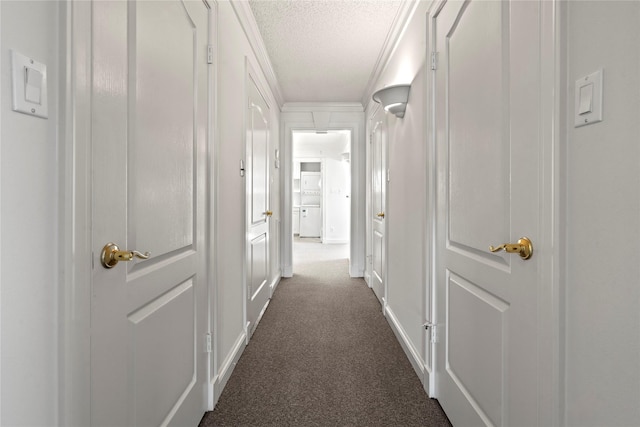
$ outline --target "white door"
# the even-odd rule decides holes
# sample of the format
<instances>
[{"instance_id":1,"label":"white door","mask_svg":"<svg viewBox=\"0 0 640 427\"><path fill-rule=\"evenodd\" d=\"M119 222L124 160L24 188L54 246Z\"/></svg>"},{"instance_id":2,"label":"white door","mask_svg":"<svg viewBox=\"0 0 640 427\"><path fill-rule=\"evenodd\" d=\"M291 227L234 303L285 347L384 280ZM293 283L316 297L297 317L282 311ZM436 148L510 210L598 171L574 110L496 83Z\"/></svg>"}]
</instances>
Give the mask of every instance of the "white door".
<instances>
[{"instance_id":1,"label":"white door","mask_svg":"<svg viewBox=\"0 0 640 427\"><path fill-rule=\"evenodd\" d=\"M206 355L204 343L207 315L204 241L207 114L208 90L206 56L208 12L202 1L114 2L96 1L92 7L92 149L93 153L92 194L92 243L94 256L91 319L91 408L91 423L95 426L197 425L205 410ZM150 253L150 258L121 261L111 268L102 266L101 253L108 242L118 245L125 259L135 250Z\"/></svg>"},{"instance_id":2,"label":"white door","mask_svg":"<svg viewBox=\"0 0 640 427\"><path fill-rule=\"evenodd\" d=\"M385 225L386 189L387 179L387 164L386 160L387 148L387 140L385 119L383 110L379 108L371 120L371 142L372 164L371 170L372 176L372 216L371 220L372 226L372 262L371 285L384 310L386 302L386 258Z\"/></svg>"},{"instance_id":3,"label":"white door","mask_svg":"<svg viewBox=\"0 0 640 427\"><path fill-rule=\"evenodd\" d=\"M269 108L256 84L254 75L250 68L247 79L248 105L246 127L246 200L247 238L246 285L247 305L246 309L247 319L247 340L253 332L270 298L270 289L268 285L269 241L269 219L273 213L269 210L269 158L268 154L269 140Z\"/></svg>"},{"instance_id":4,"label":"white door","mask_svg":"<svg viewBox=\"0 0 640 427\"><path fill-rule=\"evenodd\" d=\"M436 89L436 139L438 184L437 205L437 302L438 314L437 391L439 401L455 426L530 426L538 424L539 392L537 354L543 340L539 335L538 274L540 256L534 252L540 231L539 155L542 138L540 57L541 25L540 2L483 1L457 2L448 1L434 19L437 54ZM516 253L490 252L489 247L518 241L524 235L532 240L534 251L530 259L524 260Z\"/></svg>"}]
</instances>

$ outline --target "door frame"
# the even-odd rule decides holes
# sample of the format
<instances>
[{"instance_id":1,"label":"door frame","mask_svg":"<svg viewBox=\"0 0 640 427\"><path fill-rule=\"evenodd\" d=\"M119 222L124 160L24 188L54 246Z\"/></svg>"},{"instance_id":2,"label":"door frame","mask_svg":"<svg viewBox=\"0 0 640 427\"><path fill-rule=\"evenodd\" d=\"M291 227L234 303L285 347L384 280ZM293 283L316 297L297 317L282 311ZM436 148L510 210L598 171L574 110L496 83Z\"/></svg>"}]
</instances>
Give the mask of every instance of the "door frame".
<instances>
[{"instance_id":1,"label":"door frame","mask_svg":"<svg viewBox=\"0 0 640 427\"><path fill-rule=\"evenodd\" d=\"M365 173L365 143L364 112L361 104L343 103L318 103L308 104L292 103L283 105L280 124L280 141L283 146L282 154L281 183L281 201L282 223L280 239L281 243L281 269L283 277L293 277L293 231L292 224L293 192L292 185L293 157L292 136L294 131L315 131L319 127L314 121L314 113L330 113L330 118L327 126L323 126L323 130L347 130L351 132L351 152L350 156L351 174L351 212L349 272L351 277L363 277L365 269L365 221L366 215L364 207L366 202Z\"/></svg>"},{"instance_id":2,"label":"door frame","mask_svg":"<svg viewBox=\"0 0 640 427\"><path fill-rule=\"evenodd\" d=\"M57 425L90 425L90 388L91 293L92 270L96 255L92 253L92 198L91 194L92 178L91 98L92 82L92 2L63 1L61 5L60 24L63 39L61 43L60 87L59 174L59 206L58 210L59 238L58 242L60 271L59 278L60 287L58 303L59 333L57 353L60 390L57 403L58 415ZM214 159L213 141L215 121L215 80L208 83L209 126L207 137L205 159L207 166L204 192L208 197L214 192ZM203 246L209 260L213 254L213 204L215 199L205 200L205 240ZM217 7L217 0L201 0L209 10L209 44L215 44ZM205 281L209 298L216 296L216 288L210 268L205 268ZM206 382L208 386L203 399L212 408L213 388L209 379L210 372L205 371L201 375L207 375ZM214 306L209 300L208 305L209 319L215 319ZM213 366L211 358L216 353L213 349L208 355L207 366ZM195 333L210 333L210 330Z\"/></svg>"},{"instance_id":3,"label":"door frame","mask_svg":"<svg viewBox=\"0 0 640 427\"><path fill-rule=\"evenodd\" d=\"M564 211L563 198L563 181L561 173L563 131L565 127L565 114L562 109L564 80L562 73L565 68L563 56L565 37L562 27L564 8L561 1L556 0L548 1L540 0L541 20L541 42L540 49L542 86L541 101L541 144L539 148L540 164L538 174L540 193L540 233L535 256L539 257L538 282L538 293L539 317L538 334L541 344L538 351L537 366L539 385L539 425L562 425L564 408L563 352L563 325L561 304L563 300L562 281L563 277L564 245L561 239L564 235L565 226L562 221ZM429 277L433 282L434 317L438 326L444 323L442 316L443 310L437 306L437 272L442 266L441 256L437 252L437 239L432 235L429 244L432 255L429 261L433 267ZM433 123L428 133L428 151L433 158L428 163L428 176L433 180L437 178L436 149L435 127ZM435 20L447 0L439 0L430 11L427 24L429 50L434 51ZM442 232L437 223L435 203L429 203L430 230ZM429 101L432 113L436 115L435 80L431 74ZM430 397L438 398L438 392L435 383ZM437 354L434 350L433 367L437 367ZM436 368L434 376L439 374Z\"/></svg>"}]
</instances>

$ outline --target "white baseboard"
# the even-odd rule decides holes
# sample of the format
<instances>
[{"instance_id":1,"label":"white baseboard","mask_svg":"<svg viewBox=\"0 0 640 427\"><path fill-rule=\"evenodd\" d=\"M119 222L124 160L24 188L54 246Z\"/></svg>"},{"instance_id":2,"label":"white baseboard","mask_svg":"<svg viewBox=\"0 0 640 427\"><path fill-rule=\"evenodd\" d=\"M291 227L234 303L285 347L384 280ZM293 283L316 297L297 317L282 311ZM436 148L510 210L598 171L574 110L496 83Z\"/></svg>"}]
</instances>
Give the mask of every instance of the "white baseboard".
<instances>
[{"instance_id":1,"label":"white baseboard","mask_svg":"<svg viewBox=\"0 0 640 427\"><path fill-rule=\"evenodd\" d=\"M280 282L282 274L280 269L276 274L272 281L270 285L270 298L272 298L275 291L277 287Z\"/></svg>"},{"instance_id":2,"label":"white baseboard","mask_svg":"<svg viewBox=\"0 0 640 427\"><path fill-rule=\"evenodd\" d=\"M399 322L393 311L389 305L386 305L386 318L409 360L414 370L422 383L424 380L424 371L425 361L420 356L418 352L410 341L405 331Z\"/></svg>"},{"instance_id":3,"label":"white baseboard","mask_svg":"<svg viewBox=\"0 0 640 427\"><path fill-rule=\"evenodd\" d=\"M239 359L243 352L246 345L246 333L243 331L238 337L232 349L228 354L223 363L219 371L219 374L215 377L213 385L213 394L214 396L213 403L214 408L234 369Z\"/></svg>"},{"instance_id":4,"label":"white baseboard","mask_svg":"<svg viewBox=\"0 0 640 427\"><path fill-rule=\"evenodd\" d=\"M323 239L322 242L324 244L346 244L350 242L350 240L348 239Z\"/></svg>"},{"instance_id":5,"label":"white baseboard","mask_svg":"<svg viewBox=\"0 0 640 427\"><path fill-rule=\"evenodd\" d=\"M363 277L364 277L364 270L358 268L354 266L355 267L350 267L350 277L354 278Z\"/></svg>"},{"instance_id":6,"label":"white baseboard","mask_svg":"<svg viewBox=\"0 0 640 427\"><path fill-rule=\"evenodd\" d=\"M293 267L290 265L284 267L282 277L289 278L293 277Z\"/></svg>"}]
</instances>

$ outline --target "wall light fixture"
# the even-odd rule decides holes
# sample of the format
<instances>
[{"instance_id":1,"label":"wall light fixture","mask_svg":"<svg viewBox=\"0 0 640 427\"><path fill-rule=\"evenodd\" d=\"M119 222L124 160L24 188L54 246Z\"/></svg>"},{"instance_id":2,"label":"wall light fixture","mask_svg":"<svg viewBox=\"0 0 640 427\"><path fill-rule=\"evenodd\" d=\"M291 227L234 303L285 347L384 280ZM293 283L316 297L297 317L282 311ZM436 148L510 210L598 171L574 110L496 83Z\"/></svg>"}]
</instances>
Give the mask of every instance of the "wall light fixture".
<instances>
[{"instance_id":1,"label":"wall light fixture","mask_svg":"<svg viewBox=\"0 0 640 427\"><path fill-rule=\"evenodd\" d=\"M410 84L401 84L399 85L388 86L375 92L372 97L374 101L381 104L385 110L395 115L400 118L404 117L407 102L410 88Z\"/></svg>"}]
</instances>

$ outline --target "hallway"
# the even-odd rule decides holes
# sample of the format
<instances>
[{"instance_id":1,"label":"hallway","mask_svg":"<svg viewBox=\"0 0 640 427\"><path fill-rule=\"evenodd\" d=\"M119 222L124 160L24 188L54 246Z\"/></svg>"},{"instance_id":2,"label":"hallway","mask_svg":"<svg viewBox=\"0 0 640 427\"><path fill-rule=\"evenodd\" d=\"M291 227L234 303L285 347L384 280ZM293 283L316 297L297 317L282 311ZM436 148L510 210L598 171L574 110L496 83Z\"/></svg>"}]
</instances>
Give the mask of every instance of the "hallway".
<instances>
[{"instance_id":1,"label":"hallway","mask_svg":"<svg viewBox=\"0 0 640 427\"><path fill-rule=\"evenodd\" d=\"M214 411L206 414L200 426L242 425L247 426L285 425L438 426L450 425L436 401L428 398L401 347L380 311L380 306L373 293L361 278L349 278L347 272L348 245L324 245L305 239L294 243L294 278L282 279L269 306L222 394Z\"/></svg>"}]
</instances>

